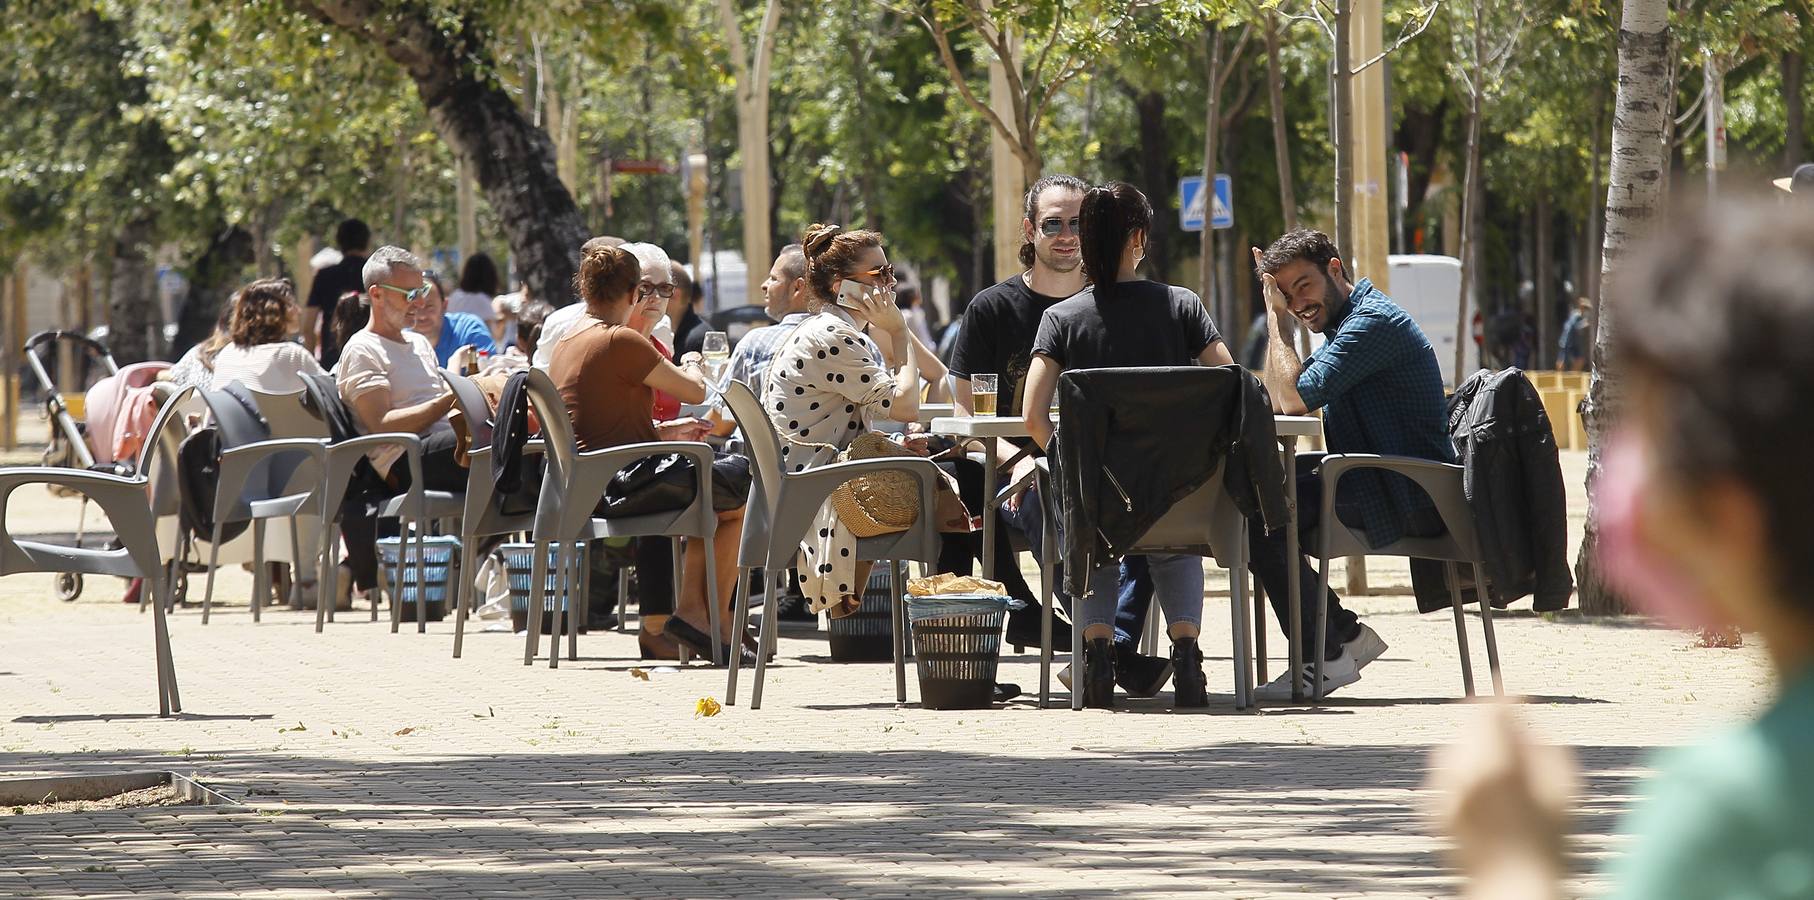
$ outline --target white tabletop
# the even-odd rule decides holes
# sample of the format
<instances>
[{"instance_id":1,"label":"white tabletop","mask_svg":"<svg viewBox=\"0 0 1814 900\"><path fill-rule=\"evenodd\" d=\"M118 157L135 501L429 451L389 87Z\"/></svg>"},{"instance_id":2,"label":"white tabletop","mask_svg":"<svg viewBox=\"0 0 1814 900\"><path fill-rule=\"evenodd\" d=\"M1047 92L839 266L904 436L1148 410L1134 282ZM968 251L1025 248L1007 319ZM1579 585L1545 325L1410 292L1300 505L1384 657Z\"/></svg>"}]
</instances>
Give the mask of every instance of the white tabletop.
<instances>
[{"instance_id":1,"label":"white tabletop","mask_svg":"<svg viewBox=\"0 0 1814 900\"><path fill-rule=\"evenodd\" d=\"M1321 421L1318 417L1312 416L1275 415L1275 423L1276 433L1280 436L1291 436L1296 437L1315 436L1321 434Z\"/></svg>"},{"instance_id":2,"label":"white tabletop","mask_svg":"<svg viewBox=\"0 0 1814 900\"><path fill-rule=\"evenodd\" d=\"M1020 417L982 416L950 416L933 418L928 425L930 432L972 438L1024 438L1029 436L1024 420Z\"/></svg>"},{"instance_id":3,"label":"white tabletop","mask_svg":"<svg viewBox=\"0 0 1814 900\"><path fill-rule=\"evenodd\" d=\"M956 407L952 404L930 403L922 402L919 406L918 421L922 424L928 424L937 419L949 417L956 415Z\"/></svg>"}]
</instances>

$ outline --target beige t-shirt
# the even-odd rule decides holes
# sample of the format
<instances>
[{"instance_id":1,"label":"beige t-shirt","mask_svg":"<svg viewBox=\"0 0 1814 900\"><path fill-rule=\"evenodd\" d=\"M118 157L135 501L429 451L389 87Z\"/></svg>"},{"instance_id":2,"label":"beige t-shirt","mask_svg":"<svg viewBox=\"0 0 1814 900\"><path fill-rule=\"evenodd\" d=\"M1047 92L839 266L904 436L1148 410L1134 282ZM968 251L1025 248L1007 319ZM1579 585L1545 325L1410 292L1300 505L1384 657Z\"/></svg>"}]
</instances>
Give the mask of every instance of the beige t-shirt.
<instances>
[{"instance_id":1,"label":"beige t-shirt","mask_svg":"<svg viewBox=\"0 0 1814 900\"><path fill-rule=\"evenodd\" d=\"M423 336L404 330L402 342L384 338L367 329L362 329L345 342L335 373L341 396L350 406L357 397L380 387L389 387L391 410L410 407L436 399L449 389L440 374L433 348ZM388 473L390 465L403 454L401 448L385 447L373 451L370 455L374 466L382 473ZM419 433L423 436L452 428L450 423L443 417Z\"/></svg>"},{"instance_id":2,"label":"beige t-shirt","mask_svg":"<svg viewBox=\"0 0 1814 900\"><path fill-rule=\"evenodd\" d=\"M302 375L324 374L321 366L305 348L293 342L278 342L247 347L230 343L219 351L215 359L213 377L209 387L216 390L234 382L265 393L291 393L303 390Z\"/></svg>"}]
</instances>

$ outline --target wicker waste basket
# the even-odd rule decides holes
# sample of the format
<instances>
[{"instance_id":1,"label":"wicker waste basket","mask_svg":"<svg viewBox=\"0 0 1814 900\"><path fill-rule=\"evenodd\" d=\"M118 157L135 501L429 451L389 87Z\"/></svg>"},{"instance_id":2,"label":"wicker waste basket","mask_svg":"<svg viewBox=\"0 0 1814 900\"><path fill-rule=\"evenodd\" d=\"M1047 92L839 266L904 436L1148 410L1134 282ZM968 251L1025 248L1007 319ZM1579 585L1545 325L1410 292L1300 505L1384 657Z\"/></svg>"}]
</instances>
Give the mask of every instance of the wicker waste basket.
<instances>
[{"instance_id":1,"label":"wicker waste basket","mask_svg":"<svg viewBox=\"0 0 1814 900\"><path fill-rule=\"evenodd\" d=\"M399 606L399 616L403 622L417 621L416 604L420 598L426 600L425 620L438 622L444 618L459 575L460 542L456 536L428 536L422 540L422 567L417 567L417 551L413 537L407 540L408 547L404 549L405 538L387 537L375 541L385 586L393 604Z\"/></svg>"},{"instance_id":2,"label":"wicker waste basket","mask_svg":"<svg viewBox=\"0 0 1814 900\"><path fill-rule=\"evenodd\" d=\"M847 617L830 619L828 627L830 657L835 662L887 662L893 660L892 598L901 595L905 586L894 585L887 565L877 565L872 569L857 612Z\"/></svg>"},{"instance_id":3,"label":"wicker waste basket","mask_svg":"<svg viewBox=\"0 0 1814 900\"><path fill-rule=\"evenodd\" d=\"M528 613L533 577L533 543L506 543L497 548L503 559L510 593L510 614L513 632L527 631ZM549 544L540 631L544 635L565 631L566 596L559 591L564 581L557 569L556 547ZM591 574L587 565L581 584L574 586L576 596L587 597ZM572 546L575 553L586 554L586 547L577 543ZM587 627L583 616L579 623L579 632L586 633ZM558 624L555 615L557 608L563 613Z\"/></svg>"},{"instance_id":4,"label":"wicker waste basket","mask_svg":"<svg viewBox=\"0 0 1814 900\"><path fill-rule=\"evenodd\" d=\"M908 596L905 603L911 621L922 707L932 709L987 709L992 703L1003 628L1011 600L1005 596L978 594L943 594L927 596Z\"/></svg>"}]
</instances>

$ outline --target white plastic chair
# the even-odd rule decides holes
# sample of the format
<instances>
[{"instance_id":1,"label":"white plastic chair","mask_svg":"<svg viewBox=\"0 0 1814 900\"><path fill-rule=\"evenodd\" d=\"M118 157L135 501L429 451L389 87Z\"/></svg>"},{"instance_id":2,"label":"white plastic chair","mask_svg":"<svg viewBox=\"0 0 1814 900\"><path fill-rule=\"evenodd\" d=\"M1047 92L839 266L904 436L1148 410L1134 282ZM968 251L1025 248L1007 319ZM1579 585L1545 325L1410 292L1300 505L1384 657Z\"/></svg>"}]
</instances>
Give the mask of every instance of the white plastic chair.
<instances>
[{"instance_id":1,"label":"white plastic chair","mask_svg":"<svg viewBox=\"0 0 1814 900\"><path fill-rule=\"evenodd\" d=\"M838 486L854 477L885 472L902 472L915 479L919 489L921 511L934 510L939 473L935 463L921 458L890 457L829 464L797 472L785 472L781 465L780 440L756 396L746 385L732 380L722 394L744 436L754 478L740 541L737 598L734 616L740 634L747 620L749 600L748 571L762 566L770 598L780 598L787 567L821 507ZM914 560L935 565L941 540L934 516L926 511L905 531L858 540L855 552L858 561L890 560L893 585L905 585L900 560ZM769 650L777 643L777 617L772 601L762 620L751 707L760 708ZM906 701L905 662L906 618L902 598L893 596L894 659L897 703ZM740 660L733 647L725 703L735 705Z\"/></svg>"},{"instance_id":2,"label":"white plastic chair","mask_svg":"<svg viewBox=\"0 0 1814 900\"><path fill-rule=\"evenodd\" d=\"M119 549L59 546L15 537L0 527L0 576L33 572L72 572L143 579L154 617L154 652L161 717L182 711L168 632L169 579L160 547L151 502L151 480L146 473L165 432L181 428L182 399L186 391L180 391L161 407L142 449L136 475L131 477L54 467L21 467L0 469L0 524L6 521L7 506L16 490L32 484L63 488L87 497L101 507L122 545Z\"/></svg>"},{"instance_id":3,"label":"white plastic chair","mask_svg":"<svg viewBox=\"0 0 1814 900\"><path fill-rule=\"evenodd\" d=\"M1473 698L1475 690L1467 638L1458 563L1471 564L1495 695L1504 693L1493 622L1493 610L1486 587L1484 557L1463 486L1463 466L1410 457L1363 454L1329 454L1320 465L1323 488L1316 551L1319 561L1318 599L1329 595L1329 560L1339 557L1393 556L1444 561L1450 594L1465 694ZM1338 485L1345 475L1368 470L1395 473L1414 482L1428 494L1447 531L1436 537L1406 537L1380 548L1370 548L1363 534L1338 520L1334 511ZM1312 700L1321 701L1323 654L1328 626L1327 603L1319 603L1313 657Z\"/></svg>"},{"instance_id":4,"label":"white plastic chair","mask_svg":"<svg viewBox=\"0 0 1814 900\"><path fill-rule=\"evenodd\" d=\"M700 539L706 560L712 559L717 517L713 507L712 467L714 456L711 446L697 442L646 442L581 453L577 449L573 427L557 387L544 370L530 369L526 390L541 423L546 467L533 527L532 574L524 663L532 665L540 630L540 611L544 608L550 544L556 544L557 570L565 572L575 568L575 544L616 537L688 537ZM696 479L695 497L685 509L632 517L598 518L592 514L616 472L641 458L677 453L693 460ZM569 660L577 659L578 631L586 599L576 588L576 577L564 580ZM708 562L705 585L714 662L719 662L720 614L715 581ZM549 668L558 668L560 633L550 633ZM676 609L680 586L680 548L676 543ZM739 648L732 646L733 659Z\"/></svg>"}]
</instances>

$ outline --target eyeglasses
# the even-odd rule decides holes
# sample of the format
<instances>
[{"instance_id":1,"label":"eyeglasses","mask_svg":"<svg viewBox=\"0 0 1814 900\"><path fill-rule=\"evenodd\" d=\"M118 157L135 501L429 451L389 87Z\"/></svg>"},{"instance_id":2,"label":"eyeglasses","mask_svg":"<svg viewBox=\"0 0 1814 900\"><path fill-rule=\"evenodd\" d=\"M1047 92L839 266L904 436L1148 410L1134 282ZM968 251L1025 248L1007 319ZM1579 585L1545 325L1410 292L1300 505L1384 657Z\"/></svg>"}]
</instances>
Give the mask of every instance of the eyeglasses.
<instances>
[{"instance_id":1,"label":"eyeglasses","mask_svg":"<svg viewBox=\"0 0 1814 900\"><path fill-rule=\"evenodd\" d=\"M663 298L671 298L675 291L675 285L671 283L657 285L651 282L643 281L638 286L638 292L639 296L657 295Z\"/></svg>"},{"instance_id":2,"label":"eyeglasses","mask_svg":"<svg viewBox=\"0 0 1814 900\"><path fill-rule=\"evenodd\" d=\"M422 299L434 288L431 281L411 290L384 283L375 284L371 287L383 287L402 294L406 302L413 303Z\"/></svg>"},{"instance_id":3,"label":"eyeglasses","mask_svg":"<svg viewBox=\"0 0 1814 900\"><path fill-rule=\"evenodd\" d=\"M890 282L895 281L895 268L891 265L883 265L867 270L863 270L853 273L853 275L861 275L877 281Z\"/></svg>"},{"instance_id":4,"label":"eyeglasses","mask_svg":"<svg viewBox=\"0 0 1814 900\"><path fill-rule=\"evenodd\" d=\"M1056 237L1068 228L1069 232L1074 235L1079 235L1079 217L1072 217L1067 220L1054 217L1042 220L1039 224L1040 233L1047 237Z\"/></svg>"}]
</instances>

